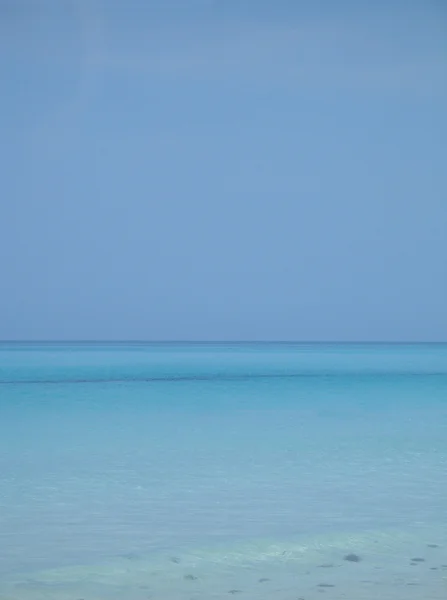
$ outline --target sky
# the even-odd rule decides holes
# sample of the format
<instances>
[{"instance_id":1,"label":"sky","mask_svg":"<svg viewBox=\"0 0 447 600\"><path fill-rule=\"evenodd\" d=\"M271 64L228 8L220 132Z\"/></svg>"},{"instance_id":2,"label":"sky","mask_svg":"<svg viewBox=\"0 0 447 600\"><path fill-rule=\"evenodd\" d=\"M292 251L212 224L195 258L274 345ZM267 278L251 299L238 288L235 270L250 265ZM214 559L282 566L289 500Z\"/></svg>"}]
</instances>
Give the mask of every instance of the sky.
<instances>
[{"instance_id":1,"label":"sky","mask_svg":"<svg viewBox=\"0 0 447 600\"><path fill-rule=\"evenodd\" d=\"M238 340L447 341L447 4L442 0L335 1L326 0L0 0L0 158L1 162L0 229L0 340Z\"/></svg>"}]
</instances>

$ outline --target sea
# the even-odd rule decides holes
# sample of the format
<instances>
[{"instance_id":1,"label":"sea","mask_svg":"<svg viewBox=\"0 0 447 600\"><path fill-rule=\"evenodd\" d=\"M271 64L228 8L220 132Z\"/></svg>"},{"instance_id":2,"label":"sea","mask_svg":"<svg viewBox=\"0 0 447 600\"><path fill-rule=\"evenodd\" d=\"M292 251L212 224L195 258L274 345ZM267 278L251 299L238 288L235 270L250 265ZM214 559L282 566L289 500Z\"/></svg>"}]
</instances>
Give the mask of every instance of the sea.
<instances>
[{"instance_id":1,"label":"sea","mask_svg":"<svg viewBox=\"0 0 447 600\"><path fill-rule=\"evenodd\" d=\"M4 343L0 344L0 600L204 600L238 598L242 600L445 600L447 596L447 344L223 343Z\"/></svg>"}]
</instances>

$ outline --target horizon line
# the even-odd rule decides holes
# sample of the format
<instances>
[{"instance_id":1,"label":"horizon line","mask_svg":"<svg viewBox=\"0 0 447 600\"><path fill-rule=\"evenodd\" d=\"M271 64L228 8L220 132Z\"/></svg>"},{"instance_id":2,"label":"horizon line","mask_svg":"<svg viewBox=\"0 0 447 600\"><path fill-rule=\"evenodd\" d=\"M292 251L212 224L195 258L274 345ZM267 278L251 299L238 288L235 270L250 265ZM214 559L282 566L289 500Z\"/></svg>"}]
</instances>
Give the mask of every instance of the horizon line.
<instances>
[{"instance_id":1,"label":"horizon line","mask_svg":"<svg viewBox=\"0 0 447 600\"><path fill-rule=\"evenodd\" d=\"M157 339L68 339L0 339L0 344L65 344L69 343L76 344L372 344L446 344L447 340L340 340L334 339L320 340L288 340L274 339L252 340L248 339L240 340L227 340L221 339L211 340L167 339L169 340Z\"/></svg>"}]
</instances>

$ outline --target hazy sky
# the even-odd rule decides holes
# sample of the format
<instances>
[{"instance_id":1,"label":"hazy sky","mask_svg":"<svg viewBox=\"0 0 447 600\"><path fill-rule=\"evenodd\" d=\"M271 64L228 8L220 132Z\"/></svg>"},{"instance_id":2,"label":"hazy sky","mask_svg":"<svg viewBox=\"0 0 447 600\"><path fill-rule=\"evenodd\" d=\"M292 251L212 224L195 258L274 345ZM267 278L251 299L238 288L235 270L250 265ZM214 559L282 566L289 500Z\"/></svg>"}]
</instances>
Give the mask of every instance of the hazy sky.
<instances>
[{"instance_id":1,"label":"hazy sky","mask_svg":"<svg viewBox=\"0 0 447 600\"><path fill-rule=\"evenodd\" d=\"M447 4L442 0L327 1L273 0L0 0L0 152L1 166L0 227L1 284L0 297L0 339L166 339L447 340Z\"/></svg>"}]
</instances>

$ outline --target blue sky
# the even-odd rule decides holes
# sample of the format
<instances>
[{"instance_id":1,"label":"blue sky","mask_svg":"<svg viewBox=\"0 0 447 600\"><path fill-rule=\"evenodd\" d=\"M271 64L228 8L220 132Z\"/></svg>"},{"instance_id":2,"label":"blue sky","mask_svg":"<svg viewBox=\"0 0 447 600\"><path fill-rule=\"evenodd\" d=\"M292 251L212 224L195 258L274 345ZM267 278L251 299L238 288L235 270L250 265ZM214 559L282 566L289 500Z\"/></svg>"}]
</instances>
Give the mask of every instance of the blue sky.
<instances>
[{"instance_id":1,"label":"blue sky","mask_svg":"<svg viewBox=\"0 0 447 600\"><path fill-rule=\"evenodd\" d=\"M0 0L0 66L3 88L0 104L2 187L0 210L0 250L1 254L0 339L373 340L447 340L447 7L439 0L372 2L205 0L106 0Z\"/></svg>"}]
</instances>

